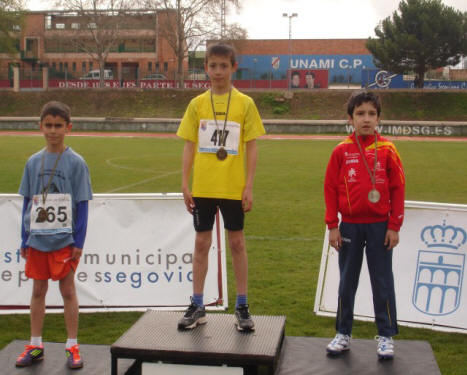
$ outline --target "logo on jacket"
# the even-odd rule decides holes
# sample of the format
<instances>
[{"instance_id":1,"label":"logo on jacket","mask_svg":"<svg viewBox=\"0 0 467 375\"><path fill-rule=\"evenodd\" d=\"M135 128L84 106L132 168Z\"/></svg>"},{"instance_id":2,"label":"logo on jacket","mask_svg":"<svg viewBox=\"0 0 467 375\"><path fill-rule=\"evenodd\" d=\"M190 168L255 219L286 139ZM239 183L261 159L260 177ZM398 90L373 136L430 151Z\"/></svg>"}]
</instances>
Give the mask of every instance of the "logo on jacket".
<instances>
[{"instance_id":1,"label":"logo on jacket","mask_svg":"<svg viewBox=\"0 0 467 375\"><path fill-rule=\"evenodd\" d=\"M463 228L447 225L444 219L442 225L425 226L421 232L421 239L424 244L424 249L419 250L418 254L417 267L413 292L412 302L417 310L428 315L438 316L450 314L457 310L460 304L465 262L465 247L467 240L467 233Z\"/></svg>"}]
</instances>

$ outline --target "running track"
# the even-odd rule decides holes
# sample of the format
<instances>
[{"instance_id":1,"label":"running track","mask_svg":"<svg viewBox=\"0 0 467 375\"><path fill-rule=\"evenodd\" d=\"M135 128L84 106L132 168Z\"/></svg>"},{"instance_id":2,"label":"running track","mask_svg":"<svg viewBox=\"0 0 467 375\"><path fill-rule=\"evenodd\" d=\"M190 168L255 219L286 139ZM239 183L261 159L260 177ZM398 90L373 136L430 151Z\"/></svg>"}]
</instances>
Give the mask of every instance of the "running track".
<instances>
[{"instance_id":1,"label":"running track","mask_svg":"<svg viewBox=\"0 0 467 375\"><path fill-rule=\"evenodd\" d=\"M78 132L72 132L67 136L90 137L119 137L136 138L140 137L145 138L178 138L174 133L156 133L134 132ZM343 139L344 135L301 135L279 134L268 134L260 137L260 139L287 140L339 140ZM384 136L392 140L411 141L431 141L454 142L467 142L467 137L445 137L399 136ZM0 131L0 136L42 136L42 134L38 131Z\"/></svg>"}]
</instances>

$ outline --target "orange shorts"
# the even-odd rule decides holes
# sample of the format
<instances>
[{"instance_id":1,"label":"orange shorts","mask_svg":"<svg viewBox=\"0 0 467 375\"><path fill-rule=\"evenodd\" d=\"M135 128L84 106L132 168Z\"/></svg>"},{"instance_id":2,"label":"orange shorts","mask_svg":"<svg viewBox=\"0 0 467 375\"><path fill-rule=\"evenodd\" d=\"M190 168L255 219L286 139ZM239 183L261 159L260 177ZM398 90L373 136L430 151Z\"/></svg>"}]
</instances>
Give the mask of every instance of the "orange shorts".
<instances>
[{"instance_id":1,"label":"orange shorts","mask_svg":"<svg viewBox=\"0 0 467 375\"><path fill-rule=\"evenodd\" d=\"M38 280L46 280L51 279L55 281L65 278L71 270L76 271L79 261L79 260L71 260L72 246L69 246L55 251L47 252L40 251L30 247L27 250L25 272L27 277Z\"/></svg>"}]
</instances>

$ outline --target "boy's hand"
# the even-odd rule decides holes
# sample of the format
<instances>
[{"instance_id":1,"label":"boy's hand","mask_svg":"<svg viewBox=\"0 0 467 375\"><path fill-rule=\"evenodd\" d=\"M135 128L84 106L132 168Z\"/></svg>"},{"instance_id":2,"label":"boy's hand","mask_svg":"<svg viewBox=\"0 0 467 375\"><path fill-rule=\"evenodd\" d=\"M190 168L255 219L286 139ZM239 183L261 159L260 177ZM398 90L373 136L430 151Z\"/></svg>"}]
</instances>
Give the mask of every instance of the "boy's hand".
<instances>
[{"instance_id":1,"label":"boy's hand","mask_svg":"<svg viewBox=\"0 0 467 375\"><path fill-rule=\"evenodd\" d=\"M187 188L182 188L183 196L187 211L191 214L193 214L193 210L195 206L193 198L191 193L189 189Z\"/></svg>"},{"instance_id":2,"label":"boy's hand","mask_svg":"<svg viewBox=\"0 0 467 375\"><path fill-rule=\"evenodd\" d=\"M245 188L242 195L242 207L244 212L247 212L251 210L252 209L253 197L252 188L249 188L245 187Z\"/></svg>"},{"instance_id":3,"label":"boy's hand","mask_svg":"<svg viewBox=\"0 0 467 375\"><path fill-rule=\"evenodd\" d=\"M387 246L388 250L390 250L394 248L399 242L399 233L393 230L389 229L388 229L386 233L384 245Z\"/></svg>"},{"instance_id":4,"label":"boy's hand","mask_svg":"<svg viewBox=\"0 0 467 375\"><path fill-rule=\"evenodd\" d=\"M79 260L82 254L82 249L75 247L73 247L71 257L70 261L71 260Z\"/></svg>"},{"instance_id":5,"label":"boy's hand","mask_svg":"<svg viewBox=\"0 0 467 375\"><path fill-rule=\"evenodd\" d=\"M333 247L338 251L339 251L342 246L342 238L339 230L337 227L329 230L329 244Z\"/></svg>"},{"instance_id":6,"label":"boy's hand","mask_svg":"<svg viewBox=\"0 0 467 375\"><path fill-rule=\"evenodd\" d=\"M21 248L20 253L22 258L25 259L27 258L28 248Z\"/></svg>"}]
</instances>

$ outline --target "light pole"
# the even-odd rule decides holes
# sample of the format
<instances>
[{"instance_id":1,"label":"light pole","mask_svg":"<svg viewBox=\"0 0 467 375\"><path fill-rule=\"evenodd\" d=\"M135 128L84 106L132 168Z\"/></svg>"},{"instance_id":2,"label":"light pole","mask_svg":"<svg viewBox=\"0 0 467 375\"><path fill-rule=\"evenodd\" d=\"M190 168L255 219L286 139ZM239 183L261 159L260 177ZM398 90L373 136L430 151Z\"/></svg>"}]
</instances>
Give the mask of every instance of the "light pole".
<instances>
[{"instance_id":1,"label":"light pole","mask_svg":"<svg viewBox=\"0 0 467 375\"><path fill-rule=\"evenodd\" d=\"M287 13L283 13L282 16L288 18L289 20L289 48L288 67L286 77L287 75L288 85L288 89L290 92L291 86L291 81L290 72L289 74L291 67L291 53L292 33L292 18L297 17L298 17L298 13L293 13L289 14Z\"/></svg>"}]
</instances>

